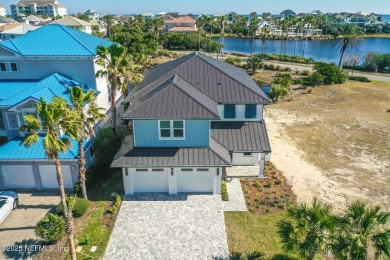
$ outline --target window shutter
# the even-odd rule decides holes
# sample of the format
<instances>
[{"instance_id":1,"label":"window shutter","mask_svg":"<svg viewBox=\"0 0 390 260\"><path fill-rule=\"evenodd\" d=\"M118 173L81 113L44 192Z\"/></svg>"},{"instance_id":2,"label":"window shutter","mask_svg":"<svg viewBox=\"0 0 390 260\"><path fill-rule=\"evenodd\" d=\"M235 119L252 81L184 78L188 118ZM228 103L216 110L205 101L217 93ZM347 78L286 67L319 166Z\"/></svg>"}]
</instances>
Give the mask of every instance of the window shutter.
<instances>
[{"instance_id":1,"label":"window shutter","mask_svg":"<svg viewBox=\"0 0 390 260\"><path fill-rule=\"evenodd\" d=\"M256 105L252 104L248 105L245 105L245 118L249 119L253 119L256 118L257 113L256 109Z\"/></svg>"},{"instance_id":2,"label":"window shutter","mask_svg":"<svg viewBox=\"0 0 390 260\"><path fill-rule=\"evenodd\" d=\"M10 114L7 114L8 123L9 125L9 129L18 129L19 125L18 124L17 115L13 113L8 113Z\"/></svg>"},{"instance_id":3,"label":"window shutter","mask_svg":"<svg viewBox=\"0 0 390 260\"><path fill-rule=\"evenodd\" d=\"M224 118L231 119L237 118L236 117L235 105L233 104L227 104L229 105L224 105Z\"/></svg>"}]
</instances>

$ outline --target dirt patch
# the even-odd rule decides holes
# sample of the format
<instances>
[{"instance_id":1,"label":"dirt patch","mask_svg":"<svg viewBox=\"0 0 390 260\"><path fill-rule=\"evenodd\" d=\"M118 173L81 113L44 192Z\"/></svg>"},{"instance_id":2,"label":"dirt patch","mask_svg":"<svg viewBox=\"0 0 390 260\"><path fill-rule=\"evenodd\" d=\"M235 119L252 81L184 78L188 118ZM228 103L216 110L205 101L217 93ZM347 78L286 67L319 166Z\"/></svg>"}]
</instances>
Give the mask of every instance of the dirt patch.
<instances>
[{"instance_id":1,"label":"dirt patch","mask_svg":"<svg viewBox=\"0 0 390 260\"><path fill-rule=\"evenodd\" d=\"M248 211L254 214L262 214L275 213L285 209L294 202L296 198L291 189L291 186L287 182L281 171L279 171L271 162L266 162L265 173L268 178L266 179L245 179L241 180L241 185L244 193L245 201L247 205Z\"/></svg>"},{"instance_id":2,"label":"dirt patch","mask_svg":"<svg viewBox=\"0 0 390 260\"><path fill-rule=\"evenodd\" d=\"M390 190L388 186L390 179L390 115L385 111L389 108L390 88L387 83L371 83L349 82L341 85L323 86L314 89L313 94L303 95L296 95L293 101L274 105L267 107L265 116L273 152L271 159L285 174L287 179L291 182L299 201L306 201L314 196L318 196L338 207L342 207L348 201L359 198L368 202L390 208Z\"/></svg>"}]
</instances>

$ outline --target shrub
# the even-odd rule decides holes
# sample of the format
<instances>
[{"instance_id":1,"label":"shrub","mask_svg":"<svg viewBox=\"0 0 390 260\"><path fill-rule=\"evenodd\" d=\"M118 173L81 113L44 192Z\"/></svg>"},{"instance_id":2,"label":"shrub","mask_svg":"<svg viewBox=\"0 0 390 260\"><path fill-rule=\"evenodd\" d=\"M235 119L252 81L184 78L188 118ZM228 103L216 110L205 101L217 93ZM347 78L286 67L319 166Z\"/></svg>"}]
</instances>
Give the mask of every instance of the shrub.
<instances>
[{"instance_id":1,"label":"shrub","mask_svg":"<svg viewBox=\"0 0 390 260\"><path fill-rule=\"evenodd\" d=\"M309 75L310 84L313 86L317 86L321 85L324 81L325 77L319 73L318 72L314 72L310 77Z\"/></svg>"},{"instance_id":2,"label":"shrub","mask_svg":"<svg viewBox=\"0 0 390 260\"><path fill-rule=\"evenodd\" d=\"M230 57L226 59L225 58L225 62L235 66L240 66L241 62L241 59L237 57Z\"/></svg>"},{"instance_id":3,"label":"shrub","mask_svg":"<svg viewBox=\"0 0 390 260\"><path fill-rule=\"evenodd\" d=\"M72 212L74 217L80 217L82 216L88 211L90 204L89 200L81 198L75 197L67 197L66 202L69 209L72 205L73 204ZM59 215L62 215L63 213L63 208L62 203L59 203L56 209L56 213Z\"/></svg>"},{"instance_id":4,"label":"shrub","mask_svg":"<svg viewBox=\"0 0 390 260\"><path fill-rule=\"evenodd\" d=\"M272 181L268 181L267 183L267 187L272 187L274 183Z\"/></svg>"},{"instance_id":5,"label":"shrub","mask_svg":"<svg viewBox=\"0 0 390 260\"><path fill-rule=\"evenodd\" d=\"M308 87L307 89L307 93L310 94L312 93L313 89L312 87Z\"/></svg>"},{"instance_id":6,"label":"shrub","mask_svg":"<svg viewBox=\"0 0 390 260\"><path fill-rule=\"evenodd\" d=\"M351 76L350 75L349 80L353 80L363 82L371 82L367 77L359 76Z\"/></svg>"},{"instance_id":7,"label":"shrub","mask_svg":"<svg viewBox=\"0 0 390 260\"><path fill-rule=\"evenodd\" d=\"M274 102L278 101L279 99L279 98L287 96L289 92L288 91L288 87L278 84L272 84L271 87L271 89L268 95L272 100Z\"/></svg>"},{"instance_id":8,"label":"shrub","mask_svg":"<svg viewBox=\"0 0 390 260\"><path fill-rule=\"evenodd\" d=\"M323 83L326 84L341 84L345 82L348 77L347 73L343 70L339 68L333 63L329 64L324 62L316 62L313 69L324 77Z\"/></svg>"},{"instance_id":9,"label":"shrub","mask_svg":"<svg viewBox=\"0 0 390 260\"><path fill-rule=\"evenodd\" d=\"M297 79L293 79L293 84L302 84L302 79L300 78L295 78Z\"/></svg>"},{"instance_id":10,"label":"shrub","mask_svg":"<svg viewBox=\"0 0 390 260\"><path fill-rule=\"evenodd\" d=\"M284 71L289 72L293 71L292 70L290 67L286 67L285 66Z\"/></svg>"},{"instance_id":11,"label":"shrub","mask_svg":"<svg viewBox=\"0 0 390 260\"><path fill-rule=\"evenodd\" d=\"M283 69L282 68L280 65L277 65L275 68L275 70L279 71Z\"/></svg>"},{"instance_id":12,"label":"shrub","mask_svg":"<svg viewBox=\"0 0 390 260\"><path fill-rule=\"evenodd\" d=\"M307 70L303 70L301 73L301 75L303 75L307 76L311 73Z\"/></svg>"},{"instance_id":13,"label":"shrub","mask_svg":"<svg viewBox=\"0 0 390 260\"><path fill-rule=\"evenodd\" d=\"M222 180L221 183L221 190L222 200L224 201L228 201L229 199L229 195L227 191L226 181L224 180Z\"/></svg>"},{"instance_id":14,"label":"shrub","mask_svg":"<svg viewBox=\"0 0 390 260\"><path fill-rule=\"evenodd\" d=\"M63 218L54 214L50 213L49 212L46 216L39 221L35 229L35 234L40 238L46 243L53 243L57 241L63 237L65 233L65 222Z\"/></svg>"}]
</instances>

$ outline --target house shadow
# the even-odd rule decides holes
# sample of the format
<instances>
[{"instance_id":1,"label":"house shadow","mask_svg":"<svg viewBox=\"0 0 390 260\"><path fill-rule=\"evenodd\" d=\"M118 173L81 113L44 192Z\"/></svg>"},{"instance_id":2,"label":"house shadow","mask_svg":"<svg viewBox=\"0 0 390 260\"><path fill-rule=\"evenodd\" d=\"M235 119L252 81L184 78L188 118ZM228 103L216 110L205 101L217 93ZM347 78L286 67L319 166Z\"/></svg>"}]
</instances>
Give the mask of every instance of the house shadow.
<instances>
[{"instance_id":1,"label":"house shadow","mask_svg":"<svg viewBox=\"0 0 390 260\"><path fill-rule=\"evenodd\" d=\"M214 194L210 193L180 193L176 195L170 195L167 193L136 193L133 195L125 195L123 201L186 201L188 200L190 196L201 195L207 196L208 195L212 196Z\"/></svg>"},{"instance_id":2,"label":"house shadow","mask_svg":"<svg viewBox=\"0 0 390 260\"><path fill-rule=\"evenodd\" d=\"M8 259L31 259L41 250L40 246L42 245L42 242L38 240L34 239L30 239L26 240L22 240L21 242L17 242L13 245L9 245L9 250L7 250L7 248L3 249L3 253L7 260Z\"/></svg>"},{"instance_id":3,"label":"house shadow","mask_svg":"<svg viewBox=\"0 0 390 260\"><path fill-rule=\"evenodd\" d=\"M389 113L390 113L390 109L389 109L387 110L385 111Z\"/></svg>"}]
</instances>

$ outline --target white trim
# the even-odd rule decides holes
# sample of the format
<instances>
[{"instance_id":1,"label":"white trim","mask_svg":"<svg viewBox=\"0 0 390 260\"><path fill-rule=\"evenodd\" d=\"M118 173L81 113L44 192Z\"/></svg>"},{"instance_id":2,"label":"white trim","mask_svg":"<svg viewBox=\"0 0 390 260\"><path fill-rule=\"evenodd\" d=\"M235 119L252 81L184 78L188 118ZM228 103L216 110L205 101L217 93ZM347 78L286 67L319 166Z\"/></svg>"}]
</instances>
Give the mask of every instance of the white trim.
<instances>
[{"instance_id":1,"label":"white trim","mask_svg":"<svg viewBox=\"0 0 390 260\"><path fill-rule=\"evenodd\" d=\"M37 103L40 101L32 97L30 97L26 99L10 107L9 107L8 111L17 111L16 107L20 106L30 101L35 101Z\"/></svg>"},{"instance_id":2,"label":"white trim","mask_svg":"<svg viewBox=\"0 0 390 260\"><path fill-rule=\"evenodd\" d=\"M12 112L6 112L5 115L6 113L6 118L8 126L8 129L11 130L18 130L20 125L20 122L17 114ZM17 121L18 127L14 128L11 127L8 117L9 114L15 115Z\"/></svg>"},{"instance_id":3,"label":"white trim","mask_svg":"<svg viewBox=\"0 0 390 260\"><path fill-rule=\"evenodd\" d=\"M158 130L159 140L185 140L185 120L158 120ZM169 131L170 129L170 136L172 137L161 137L161 133L160 122L163 121L168 121L170 122L170 126ZM175 129L173 126L173 122L176 121L182 121L183 123L183 137L174 137L174 131ZM165 129L169 129L167 128L162 128ZM182 129L180 128L176 128L177 129Z\"/></svg>"}]
</instances>

